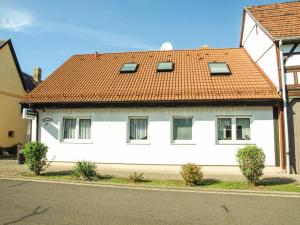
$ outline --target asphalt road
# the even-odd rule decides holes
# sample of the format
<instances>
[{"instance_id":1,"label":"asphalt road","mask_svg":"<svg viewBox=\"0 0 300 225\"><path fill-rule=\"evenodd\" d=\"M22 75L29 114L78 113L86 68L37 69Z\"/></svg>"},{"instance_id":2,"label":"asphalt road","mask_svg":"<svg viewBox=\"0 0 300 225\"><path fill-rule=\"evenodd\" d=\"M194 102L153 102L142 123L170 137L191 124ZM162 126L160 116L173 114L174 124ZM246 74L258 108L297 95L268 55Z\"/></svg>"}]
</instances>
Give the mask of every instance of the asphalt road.
<instances>
[{"instance_id":1,"label":"asphalt road","mask_svg":"<svg viewBox=\"0 0 300 225\"><path fill-rule=\"evenodd\" d=\"M83 186L67 184L43 183L37 182L5 180L0 179L0 224L53 224L57 225L62 224L95 224L132 225L139 224L154 225L201 224L228 224L232 225L236 224L240 225L247 224L286 224L293 225L300 224L300 198L296 198L261 196L248 196L219 194L150 190L141 190L106 187Z\"/></svg>"}]
</instances>

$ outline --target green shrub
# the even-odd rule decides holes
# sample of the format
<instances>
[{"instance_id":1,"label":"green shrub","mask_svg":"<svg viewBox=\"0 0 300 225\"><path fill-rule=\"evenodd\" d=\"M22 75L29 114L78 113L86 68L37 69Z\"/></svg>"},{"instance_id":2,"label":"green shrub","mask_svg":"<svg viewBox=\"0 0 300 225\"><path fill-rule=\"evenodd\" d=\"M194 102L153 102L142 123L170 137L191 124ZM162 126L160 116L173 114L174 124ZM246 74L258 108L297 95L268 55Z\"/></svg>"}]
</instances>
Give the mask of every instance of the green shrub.
<instances>
[{"instance_id":1,"label":"green shrub","mask_svg":"<svg viewBox=\"0 0 300 225\"><path fill-rule=\"evenodd\" d=\"M131 182L140 182L144 181L144 173L140 173L134 172L133 174L129 176L130 183Z\"/></svg>"},{"instance_id":2,"label":"green shrub","mask_svg":"<svg viewBox=\"0 0 300 225\"><path fill-rule=\"evenodd\" d=\"M239 167L242 173L245 177L247 180L249 184L258 184L260 178L263 174L263 170L265 166L264 164L265 160L265 155L262 149L254 145L249 145L239 150L236 156Z\"/></svg>"},{"instance_id":3,"label":"green shrub","mask_svg":"<svg viewBox=\"0 0 300 225\"><path fill-rule=\"evenodd\" d=\"M25 158L25 162L31 171L34 172L35 175L40 175L40 173L46 169L49 165L49 163L47 163L47 159L46 155L48 150L48 147L42 143L36 142L30 142L26 144L25 147L22 152L23 153Z\"/></svg>"},{"instance_id":4,"label":"green shrub","mask_svg":"<svg viewBox=\"0 0 300 225\"><path fill-rule=\"evenodd\" d=\"M86 181L94 181L98 179L97 172L97 165L89 161L78 161L75 165L72 173L73 177L77 180Z\"/></svg>"},{"instance_id":5,"label":"green shrub","mask_svg":"<svg viewBox=\"0 0 300 225\"><path fill-rule=\"evenodd\" d=\"M188 185L193 186L200 185L203 177L203 174L201 170L201 166L199 166L195 164L191 163L188 163L181 166L181 175L184 180L187 186Z\"/></svg>"}]
</instances>

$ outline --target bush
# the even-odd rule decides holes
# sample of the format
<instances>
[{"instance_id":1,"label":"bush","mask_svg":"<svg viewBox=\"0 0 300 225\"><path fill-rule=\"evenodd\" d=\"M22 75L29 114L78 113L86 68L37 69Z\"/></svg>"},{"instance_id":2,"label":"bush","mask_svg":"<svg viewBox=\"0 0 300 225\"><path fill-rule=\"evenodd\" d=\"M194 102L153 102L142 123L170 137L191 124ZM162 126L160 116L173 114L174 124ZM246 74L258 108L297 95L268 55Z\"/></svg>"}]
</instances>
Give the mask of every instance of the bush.
<instances>
[{"instance_id":1,"label":"bush","mask_svg":"<svg viewBox=\"0 0 300 225\"><path fill-rule=\"evenodd\" d=\"M129 176L129 180L132 182L140 182L144 181L144 173L140 173L134 172L133 174Z\"/></svg>"},{"instance_id":2,"label":"bush","mask_svg":"<svg viewBox=\"0 0 300 225\"><path fill-rule=\"evenodd\" d=\"M25 162L31 171L34 172L35 175L40 175L40 173L46 169L49 165L49 163L47 163L47 159L46 155L48 150L48 147L42 143L36 142L30 142L26 144L25 147L22 152L23 153L25 158Z\"/></svg>"},{"instance_id":3,"label":"bush","mask_svg":"<svg viewBox=\"0 0 300 225\"><path fill-rule=\"evenodd\" d=\"M265 155L262 149L254 145L249 145L239 150L236 156L237 156L237 160L240 170L247 180L249 184L255 185L258 184L260 178L263 174L263 170L265 166L264 164L265 160Z\"/></svg>"},{"instance_id":4,"label":"bush","mask_svg":"<svg viewBox=\"0 0 300 225\"><path fill-rule=\"evenodd\" d=\"M191 163L188 163L181 166L181 175L184 180L187 186L188 185L193 186L200 185L203 177L203 174L201 170L201 167L195 164Z\"/></svg>"},{"instance_id":5,"label":"bush","mask_svg":"<svg viewBox=\"0 0 300 225\"><path fill-rule=\"evenodd\" d=\"M74 166L72 174L75 179L85 181L94 181L98 179L97 172L96 164L93 163L89 161L78 161Z\"/></svg>"}]
</instances>

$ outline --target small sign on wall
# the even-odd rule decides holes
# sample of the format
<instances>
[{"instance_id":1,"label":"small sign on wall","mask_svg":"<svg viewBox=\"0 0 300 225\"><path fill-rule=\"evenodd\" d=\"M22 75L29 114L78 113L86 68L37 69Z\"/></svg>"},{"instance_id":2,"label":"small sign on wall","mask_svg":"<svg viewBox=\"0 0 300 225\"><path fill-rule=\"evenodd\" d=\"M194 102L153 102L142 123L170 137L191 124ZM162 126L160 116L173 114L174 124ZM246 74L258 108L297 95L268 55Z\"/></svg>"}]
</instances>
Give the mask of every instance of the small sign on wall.
<instances>
[{"instance_id":1,"label":"small sign on wall","mask_svg":"<svg viewBox=\"0 0 300 225\"><path fill-rule=\"evenodd\" d=\"M34 110L27 108L23 108L22 118L24 119L28 119L32 120L36 118L36 112Z\"/></svg>"}]
</instances>

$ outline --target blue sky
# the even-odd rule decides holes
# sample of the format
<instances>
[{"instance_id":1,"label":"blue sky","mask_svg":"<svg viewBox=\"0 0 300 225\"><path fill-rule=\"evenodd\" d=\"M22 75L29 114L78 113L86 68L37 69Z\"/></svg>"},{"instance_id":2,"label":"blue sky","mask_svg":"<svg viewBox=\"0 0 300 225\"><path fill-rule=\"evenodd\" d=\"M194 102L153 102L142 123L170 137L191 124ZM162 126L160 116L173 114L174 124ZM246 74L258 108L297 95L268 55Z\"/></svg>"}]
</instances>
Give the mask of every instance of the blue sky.
<instances>
[{"instance_id":1,"label":"blue sky","mask_svg":"<svg viewBox=\"0 0 300 225\"><path fill-rule=\"evenodd\" d=\"M112 52L146 50L157 50L163 42L168 41L173 44L174 49L190 49L205 45L212 47L238 47L242 17L242 10L244 6L251 5L267 4L282 1L278 0L187 0L77 0L0 0L0 39L12 39L19 62L23 71L32 74L32 68L38 66L43 69L43 80L73 54L101 52Z\"/></svg>"}]
</instances>

